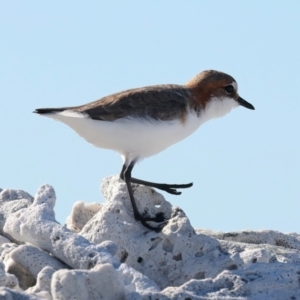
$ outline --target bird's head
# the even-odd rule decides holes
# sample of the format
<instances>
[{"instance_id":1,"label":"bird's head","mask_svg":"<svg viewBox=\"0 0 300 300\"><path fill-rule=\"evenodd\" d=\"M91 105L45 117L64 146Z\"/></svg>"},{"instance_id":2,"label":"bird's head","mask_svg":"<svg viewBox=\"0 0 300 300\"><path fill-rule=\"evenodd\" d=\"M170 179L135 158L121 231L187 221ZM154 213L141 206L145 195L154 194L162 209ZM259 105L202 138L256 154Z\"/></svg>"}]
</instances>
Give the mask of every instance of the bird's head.
<instances>
[{"instance_id":1,"label":"bird's head","mask_svg":"<svg viewBox=\"0 0 300 300\"><path fill-rule=\"evenodd\" d=\"M246 108L254 110L254 106L239 96L238 91L238 87L237 83L235 79L229 75L222 72L217 71L213 70L208 70L202 72L198 74L185 85L191 90L194 101L193 105L198 105L205 111L210 110L213 115L210 117L218 117L228 113L231 109L240 105Z\"/></svg>"}]
</instances>

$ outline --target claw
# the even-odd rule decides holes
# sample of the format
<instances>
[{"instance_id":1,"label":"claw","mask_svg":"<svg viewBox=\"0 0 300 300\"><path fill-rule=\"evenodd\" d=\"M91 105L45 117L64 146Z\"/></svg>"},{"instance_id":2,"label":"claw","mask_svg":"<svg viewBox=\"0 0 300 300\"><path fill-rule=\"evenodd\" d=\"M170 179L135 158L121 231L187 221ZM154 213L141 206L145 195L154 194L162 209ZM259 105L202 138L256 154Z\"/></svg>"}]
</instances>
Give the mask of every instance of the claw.
<instances>
[{"instance_id":1,"label":"claw","mask_svg":"<svg viewBox=\"0 0 300 300\"><path fill-rule=\"evenodd\" d=\"M143 219L144 220L139 220L143 226L154 231L158 233L158 232L162 232L161 231L167 223L168 222L161 223L163 224L160 224L156 227L154 227L146 223L147 222Z\"/></svg>"},{"instance_id":2,"label":"claw","mask_svg":"<svg viewBox=\"0 0 300 300\"><path fill-rule=\"evenodd\" d=\"M166 189L165 191L171 194L178 195L179 195L183 192L180 192L175 189Z\"/></svg>"}]
</instances>

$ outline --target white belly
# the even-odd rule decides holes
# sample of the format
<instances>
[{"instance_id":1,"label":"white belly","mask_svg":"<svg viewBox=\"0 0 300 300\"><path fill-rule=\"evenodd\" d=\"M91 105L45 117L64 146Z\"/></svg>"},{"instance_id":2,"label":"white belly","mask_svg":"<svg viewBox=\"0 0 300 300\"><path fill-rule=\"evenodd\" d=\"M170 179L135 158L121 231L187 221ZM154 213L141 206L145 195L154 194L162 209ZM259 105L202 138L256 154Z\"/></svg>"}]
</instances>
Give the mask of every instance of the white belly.
<instances>
[{"instance_id":1,"label":"white belly","mask_svg":"<svg viewBox=\"0 0 300 300\"><path fill-rule=\"evenodd\" d=\"M188 114L185 122L183 125L180 120L166 121L147 120L134 118L127 118L119 119L113 122L93 120L74 113L62 112L64 113L52 114L47 116L64 123L68 125L87 141L97 147L115 150L122 155L123 159L127 161L139 160L153 155L182 140L194 132L201 124L201 118L197 117L195 113Z\"/></svg>"}]
</instances>

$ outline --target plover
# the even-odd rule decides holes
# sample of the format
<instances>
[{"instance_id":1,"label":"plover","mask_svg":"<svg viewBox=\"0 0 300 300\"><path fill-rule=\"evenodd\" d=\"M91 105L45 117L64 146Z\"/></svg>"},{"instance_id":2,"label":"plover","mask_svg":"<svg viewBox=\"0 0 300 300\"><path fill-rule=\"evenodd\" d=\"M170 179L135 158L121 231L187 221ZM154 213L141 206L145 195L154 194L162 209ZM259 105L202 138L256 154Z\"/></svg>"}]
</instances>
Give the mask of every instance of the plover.
<instances>
[{"instance_id":1,"label":"plover","mask_svg":"<svg viewBox=\"0 0 300 300\"><path fill-rule=\"evenodd\" d=\"M163 226L165 219L163 215L158 213L155 217L144 216L138 211L133 194L131 183L135 183L153 187L175 195L181 194L177 189L189 188L194 184L164 184L149 182L131 177L132 169L138 161L158 153L189 136L205 122L213 118L221 117L236 107L240 105L249 109L255 108L237 94L238 86L234 78L222 72L212 70L208 70L200 73L184 85L169 84L149 86L122 91L102 98L96 101L79 106L56 108L38 108L34 112L62 122L69 126L88 142L97 147L114 150L121 154L123 160L123 164L120 176L126 183L134 214L135 219L141 222L147 228L159 231ZM160 223L157 227L151 226L148 221Z\"/></svg>"}]
</instances>

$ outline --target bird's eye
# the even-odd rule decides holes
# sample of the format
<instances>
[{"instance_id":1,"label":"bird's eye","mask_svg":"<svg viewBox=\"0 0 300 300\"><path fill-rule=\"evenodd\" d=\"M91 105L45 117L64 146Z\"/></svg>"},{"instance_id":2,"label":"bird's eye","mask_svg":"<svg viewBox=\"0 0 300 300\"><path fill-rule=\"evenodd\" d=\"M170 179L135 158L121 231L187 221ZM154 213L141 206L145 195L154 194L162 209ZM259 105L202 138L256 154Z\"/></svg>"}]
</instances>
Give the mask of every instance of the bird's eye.
<instances>
[{"instance_id":1,"label":"bird's eye","mask_svg":"<svg viewBox=\"0 0 300 300\"><path fill-rule=\"evenodd\" d=\"M224 88L227 94L231 94L234 90L234 89L232 85L228 85L225 87Z\"/></svg>"}]
</instances>

